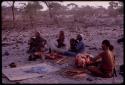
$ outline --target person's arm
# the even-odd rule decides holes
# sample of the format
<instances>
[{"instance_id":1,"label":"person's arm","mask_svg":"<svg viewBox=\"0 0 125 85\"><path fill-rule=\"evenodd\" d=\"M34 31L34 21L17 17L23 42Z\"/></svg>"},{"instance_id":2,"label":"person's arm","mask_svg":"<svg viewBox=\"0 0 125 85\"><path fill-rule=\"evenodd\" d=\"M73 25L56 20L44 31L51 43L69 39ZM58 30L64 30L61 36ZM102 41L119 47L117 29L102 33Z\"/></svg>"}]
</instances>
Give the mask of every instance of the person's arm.
<instances>
[{"instance_id":1,"label":"person's arm","mask_svg":"<svg viewBox=\"0 0 125 85\"><path fill-rule=\"evenodd\" d=\"M95 61L101 58L103 53L98 54L95 58L92 59Z\"/></svg>"},{"instance_id":2,"label":"person's arm","mask_svg":"<svg viewBox=\"0 0 125 85\"><path fill-rule=\"evenodd\" d=\"M40 46L43 47L44 47L47 42L44 38L40 37L39 43L41 43Z\"/></svg>"},{"instance_id":3,"label":"person's arm","mask_svg":"<svg viewBox=\"0 0 125 85\"><path fill-rule=\"evenodd\" d=\"M76 47L77 50L82 49L86 48L85 47L84 43L82 42L81 42L77 44Z\"/></svg>"},{"instance_id":4,"label":"person's arm","mask_svg":"<svg viewBox=\"0 0 125 85\"><path fill-rule=\"evenodd\" d=\"M54 43L54 47L56 47L57 49L58 45L58 41L56 40L52 43Z\"/></svg>"},{"instance_id":5,"label":"person's arm","mask_svg":"<svg viewBox=\"0 0 125 85\"><path fill-rule=\"evenodd\" d=\"M44 39L43 38L44 45L47 44L47 41Z\"/></svg>"},{"instance_id":6,"label":"person's arm","mask_svg":"<svg viewBox=\"0 0 125 85\"><path fill-rule=\"evenodd\" d=\"M82 43L77 43L76 48L78 51L80 49L82 45L80 44Z\"/></svg>"},{"instance_id":7,"label":"person's arm","mask_svg":"<svg viewBox=\"0 0 125 85\"><path fill-rule=\"evenodd\" d=\"M33 43L33 38L31 37L28 41L28 45L31 45L32 41Z\"/></svg>"},{"instance_id":8,"label":"person's arm","mask_svg":"<svg viewBox=\"0 0 125 85\"><path fill-rule=\"evenodd\" d=\"M44 38L40 37L40 42L44 43L42 44L45 45L46 44L46 40Z\"/></svg>"}]
</instances>

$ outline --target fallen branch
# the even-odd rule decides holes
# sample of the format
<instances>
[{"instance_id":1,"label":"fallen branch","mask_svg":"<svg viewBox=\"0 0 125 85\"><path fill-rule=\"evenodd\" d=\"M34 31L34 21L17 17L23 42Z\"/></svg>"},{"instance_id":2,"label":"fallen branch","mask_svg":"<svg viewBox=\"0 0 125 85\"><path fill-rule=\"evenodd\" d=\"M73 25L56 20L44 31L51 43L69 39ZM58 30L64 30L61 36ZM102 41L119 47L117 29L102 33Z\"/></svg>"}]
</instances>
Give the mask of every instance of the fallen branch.
<instances>
[{"instance_id":1,"label":"fallen branch","mask_svg":"<svg viewBox=\"0 0 125 85\"><path fill-rule=\"evenodd\" d=\"M63 58L61 59L56 62L57 64L60 63L60 62L65 60L65 58Z\"/></svg>"}]
</instances>

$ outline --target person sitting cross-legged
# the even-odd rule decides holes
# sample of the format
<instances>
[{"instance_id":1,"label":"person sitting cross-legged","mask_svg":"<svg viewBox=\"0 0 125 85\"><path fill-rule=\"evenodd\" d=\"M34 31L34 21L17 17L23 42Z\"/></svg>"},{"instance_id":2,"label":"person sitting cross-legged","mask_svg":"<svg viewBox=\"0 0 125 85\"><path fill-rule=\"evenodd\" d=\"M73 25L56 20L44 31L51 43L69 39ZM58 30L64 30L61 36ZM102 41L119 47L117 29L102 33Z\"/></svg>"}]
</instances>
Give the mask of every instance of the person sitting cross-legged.
<instances>
[{"instance_id":1,"label":"person sitting cross-legged","mask_svg":"<svg viewBox=\"0 0 125 85\"><path fill-rule=\"evenodd\" d=\"M35 32L35 37L31 37L31 40L30 38L28 45L29 43L29 47L28 51L29 55L30 53L29 60L36 60L37 58L41 58L41 54L44 50L45 51L46 40L45 39L41 37L39 32Z\"/></svg>"},{"instance_id":2,"label":"person sitting cross-legged","mask_svg":"<svg viewBox=\"0 0 125 85\"><path fill-rule=\"evenodd\" d=\"M70 41L70 49L69 50L64 52L64 55L71 56L75 56L79 53L83 53L85 49L85 46L82 40L82 36L83 35L79 34L77 35L77 39L71 38Z\"/></svg>"},{"instance_id":3,"label":"person sitting cross-legged","mask_svg":"<svg viewBox=\"0 0 125 85\"><path fill-rule=\"evenodd\" d=\"M106 78L108 78L112 77L115 71L115 61L114 48L110 43L108 40L104 40L102 43L103 52L98 55L94 58L93 58L92 62L93 62L92 66L88 66L88 70L95 76ZM101 59L99 64L96 66L94 66L94 64L97 60Z\"/></svg>"},{"instance_id":4,"label":"person sitting cross-legged","mask_svg":"<svg viewBox=\"0 0 125 85\"><path fill-rule=\"evenodd\" d=\"M64 31L60 31L57 39L53 41L51 38L47 43L48 43L48 47L50 51L51 52L55 52L61 54L65 51L66 51L67 47L66 49L66 44L65 35Z\"/></svg>"}]
</instances>

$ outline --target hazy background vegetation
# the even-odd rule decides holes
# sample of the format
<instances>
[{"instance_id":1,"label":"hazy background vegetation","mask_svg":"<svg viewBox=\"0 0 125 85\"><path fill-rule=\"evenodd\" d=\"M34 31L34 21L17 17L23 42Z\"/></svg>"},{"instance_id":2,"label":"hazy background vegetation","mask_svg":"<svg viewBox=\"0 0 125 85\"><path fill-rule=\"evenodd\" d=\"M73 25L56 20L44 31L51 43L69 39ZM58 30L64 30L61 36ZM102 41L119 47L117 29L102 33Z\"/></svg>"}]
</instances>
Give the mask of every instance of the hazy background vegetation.
<instances>
[{"instance_id":1,"label":"hazy background vegetation","mask_svg":"<svg viewBox=\"0 0 125 85\"><path fill-rule=\"evenodd\" d=\"M83 29L85 29L90 26L99 26L103 25L107 26L118 25L122 26L121 24L121 20L123 17L123 4L122 2L114 1L110 1L109 3L109 7L106 9L105 7L101 6L96 7L88 5L79 7L77 4L73 3L68 4L65 6L60 3L64 3L64 0L63 2L55 1L38 1L32 2L34 1L27 2L27 4L23 2L20 2L21 5L23 5L19 8L18 9L15 5L15 1L11 1L7 2L7 1L5 2L9 5L7 6L2 6L2 28L3 30L10 29L17 29L21 30L35 28L41 26L51 27L54 26L61 28L59 27L64 27L71 31L80 31L81 27ZM43 2L45 6L46 4L47 9L43 11L40 11L45 7L39 3Z\"/></svg>"}]
</instances>

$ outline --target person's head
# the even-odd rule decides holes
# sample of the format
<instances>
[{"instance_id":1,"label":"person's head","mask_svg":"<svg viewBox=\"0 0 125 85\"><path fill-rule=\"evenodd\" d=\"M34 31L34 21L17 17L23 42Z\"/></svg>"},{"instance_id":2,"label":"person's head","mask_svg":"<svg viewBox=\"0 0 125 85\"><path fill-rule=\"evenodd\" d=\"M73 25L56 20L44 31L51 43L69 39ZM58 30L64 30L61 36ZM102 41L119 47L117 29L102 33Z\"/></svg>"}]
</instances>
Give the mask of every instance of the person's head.
<instances>
[{"instance_id":1,"label":"person's head","mask_svg":"<svg viewBox=\"0 0 125 85\"><path fill-rule=\"evenodd\" d=\"M40 33L39 32L35 32L35 36L38 37L40 37Z\"/></svg>"},{"instance_id":2,"label":"person's head","mask_svg":"<svg viewBox=\"0 0 125 85\"><path fill-rule=\"evenodd\" d=\"M72 46L76 44L78 42L73 38L71 38L70 41L70 46Z\"/></svg>"},{"instance_id":3,"label":"person's head","mask_svg":"<svg viewBox=\"0 0 125 85\"><path fill-rule=\"evenodd\" d=\"M82 34L78 34L77 36L77 40L81 41L82 39Z\"/></svg>"},{"instance_id":4,"label":"person's head","mask_svg":"<svg viewBox=\"0 0 125 85\"><path fill-rule=\"evenodd\" d=\"M114 47L110 44L109 40L103 40L102 43L102 49L105 50L110 49L108 50L113 51Z\"/></svg>"},{"instance_id":5,"label":"person's head","mask_svg":"<svg viewBox=\"0 0 125 85\"><path fill-rule=\"evenodd\" d=\"M64 31L60 31L59 34L59 39L64 39Z\"/></svg>"},{"instance_id":6,"label":"person's head","mask_svg":"<svg viewBox=\"0 0 125 85\"><path fill-rule=\"evenodd\" d=\"M109 49L111 50L109 51L113 51L114 49L113 45L110 45Z\"/></svg>"},{"instance_id":7,"label":"person's head","mask_svg":"<svg viewBox=\"0 0 125 85\"><path fill-rule=\"evenodd\" d=\"M64 31L60 31L59 33L60 35L64 35Z\"/></svg>"}]
</instances>

